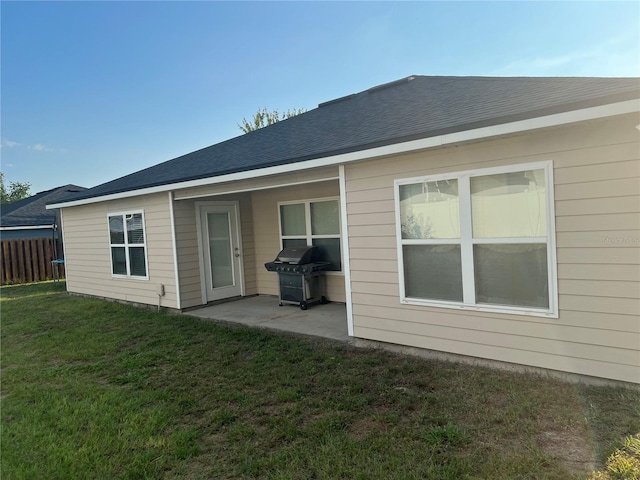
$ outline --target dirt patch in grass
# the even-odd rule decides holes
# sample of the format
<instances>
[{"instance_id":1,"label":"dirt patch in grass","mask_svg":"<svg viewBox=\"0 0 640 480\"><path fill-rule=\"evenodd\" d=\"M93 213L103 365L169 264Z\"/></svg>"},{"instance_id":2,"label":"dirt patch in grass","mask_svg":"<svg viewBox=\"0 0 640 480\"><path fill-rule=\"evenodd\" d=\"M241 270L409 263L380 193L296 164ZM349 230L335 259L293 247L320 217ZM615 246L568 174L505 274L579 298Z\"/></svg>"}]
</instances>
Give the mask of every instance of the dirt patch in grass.
<instances>
[{"instance_id":1,"label":"dirt patch in grass","mask_svg":"<svg viewBox=\"0 0 640 480\"><path fill-rule=\"evenodd\" d=\"M592 471L596 468L596 455L594 446L590 438L586 437L583 431L576 428L571 429L546 431L539 434L537 439L540 446L546 454L559 460L569 469L573 471L582 471L586 474Z\"/></svg>"},{"instance_id":2,"label":"dirt patch in grass","mask_svg":"<svg viewBox=\"0 0 640 480\"><path fill-rule=\"evenodd\" d=\"M374 434L387 431L389 427L386 423L380 421L369 417L366 417L357 419L350 424L348 428L348 433L350 438L356 441L360 441L365 439Z\"/></svg>"}]
</instances>

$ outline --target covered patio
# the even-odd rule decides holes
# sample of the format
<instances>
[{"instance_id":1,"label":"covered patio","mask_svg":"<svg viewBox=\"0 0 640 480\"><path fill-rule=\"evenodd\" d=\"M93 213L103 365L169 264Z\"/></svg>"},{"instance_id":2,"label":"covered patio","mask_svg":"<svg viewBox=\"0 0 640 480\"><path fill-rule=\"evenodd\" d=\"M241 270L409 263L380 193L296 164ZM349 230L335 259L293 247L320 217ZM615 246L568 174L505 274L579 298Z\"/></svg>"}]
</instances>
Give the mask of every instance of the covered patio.
<instances>
[{"instance_id":1,"label":"covered patio","mask_svg":"<svg viewBox=\"0 0 640 480\"><path fill-rule=\"evenodd\" d=\"M326 338L346 342L350 341L347 331L347 317L345 304L333 302L324 305L320 304L310 306L304 311L294 305L287 305L279 306L278 297L269 295L258 295L202 307L185 312L186 315L268 329Z\"/></svg>"}]
</instances>

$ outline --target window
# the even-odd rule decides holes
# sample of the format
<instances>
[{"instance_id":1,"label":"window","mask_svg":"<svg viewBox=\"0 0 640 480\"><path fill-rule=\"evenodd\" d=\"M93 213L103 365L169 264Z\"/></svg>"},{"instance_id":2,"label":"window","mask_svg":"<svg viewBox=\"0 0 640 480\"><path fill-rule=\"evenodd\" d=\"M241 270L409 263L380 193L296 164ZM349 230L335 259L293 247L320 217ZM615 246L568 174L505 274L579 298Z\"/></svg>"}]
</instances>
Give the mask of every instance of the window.
<instances>
[{"instance_id":1,"label":"window","mask_svg":"<svg viewBox=\"0 0 640 480\"><path fill-rule=\"evenodd\" d=\"M335 271L341 271L340 221L339 212L339 199L323 199L293 203L284 203L279 205L281 242L283 248L294 246L318 246L322 261L327 261L332 263L330 270Z\"/></svg>"},{"instance_id":2,"label":"window","mask_svg":"<svg viewBox=\"0 0 640 480\"><path fill-rule=\"evenodd\" d=\"M144 218L142 212L131 212L133 213L113 214L109 214L108 218L110 242L112 273L115 276L147 278L147 270L145 237L144 226Z\"/></svg>"},{"instance_id":3,"label":"window","mask_svg":"<svg viewBox=\"0 0 640 480\"><path fill-rule=\"evenodd\" d=\"M552 167L550 161L533 164L423 177L396 181L396 209L398 220L398 253L400 264L402 301L406 303L423 303L482 310L523 312L557 316L555 257L553 230Z\"/></svg>"}]
</instances>

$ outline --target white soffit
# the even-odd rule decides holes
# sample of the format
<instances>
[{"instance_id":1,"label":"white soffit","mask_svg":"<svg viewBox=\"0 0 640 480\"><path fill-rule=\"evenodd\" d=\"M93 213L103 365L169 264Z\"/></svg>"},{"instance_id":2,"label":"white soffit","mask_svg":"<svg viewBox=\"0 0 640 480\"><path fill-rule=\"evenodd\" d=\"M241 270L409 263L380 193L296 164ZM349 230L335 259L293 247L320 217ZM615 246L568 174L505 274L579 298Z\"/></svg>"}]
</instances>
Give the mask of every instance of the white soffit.
<instances>
[{"instance_id":1,"label":"white soffit","mask_svg":"<svg viewBox=\"0 0 640 480\"><path fill-rule=\"evenodd\" d=\"M174 190L216 184L304 170L327 166L344 164L353 162L449 145L556 126L626 114L640 111L640 98L621 102L544 116L502 124L484 127L379 147L348 153L282 165L212 177L157 186L56 204L47 205L47 209L70 207Z\"/></svg>"}]
</instances>

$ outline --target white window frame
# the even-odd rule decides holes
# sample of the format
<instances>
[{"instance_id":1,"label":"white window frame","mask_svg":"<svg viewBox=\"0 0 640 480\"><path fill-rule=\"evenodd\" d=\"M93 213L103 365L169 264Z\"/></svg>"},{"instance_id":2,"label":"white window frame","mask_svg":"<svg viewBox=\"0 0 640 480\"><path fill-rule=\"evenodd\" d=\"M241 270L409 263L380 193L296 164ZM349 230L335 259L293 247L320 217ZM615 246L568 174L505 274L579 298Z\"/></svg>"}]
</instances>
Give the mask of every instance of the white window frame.
<instances>
[{"instance_id":1,"label":"white window frame","mask_svg":"<svg viewBox=\"0 0 640 480\"><path fill-rule=\"evenodd\" d=\"M394 194L398 269L400 284L400 302L404 304L430 306L484 312L494 312L558 318L557 271L554 196L553 162L549 160L532 163L526 163L504 166L453 172L394 180ZM470 182L471 177L520 172L528 170L545 170L546 216L547 235L543 237L489 238L473 238L472 229ZM475 300L475 284L473 254L473 245L490 243L542 243L547 245L547 278L549 297L549 309L544 309L529 307L477 304ZM417 240L403 239L401 229L400 186L419 183L448 180L457 179L459 187L460 238L452 239L423 239ZM413 244L458 244L461 248L461 259L463 294L463 302L436 300L407 297L405 288L403 246Z\"/></svg>"},{"instance_id":2,"label":"white window frame","mask_svg":"<svg viewBox=\"0 0 640 480\"><path fill-rule=\"evenodd\" d=\"M305 238L308 246L312 246L312 239L334 239L338 238L340 243L341 270L323 272L324 274L333 275L343 275L344 267L344 251L342 237L342 228L340 206L340 196L329 197L288 201L278 202L277 206L278 214L278 229L280 245L280 249L283 249L283 240L300 239ZM311 203L325 202L326 201L338 201L338 224L339 234L317 235L312 235L311 218L311 211L310 207ZM305 235L282 235L282 229L281 206L286 205L294 205L297 204L304 204L305 212Z\"/></svg>"},{"instance_id":3,"label":"white window frame","mask_svg":"<svg viewBox=\"0 0 640 480\"><path fill-rule=\"evenodd\" d=\"M128 211L109 212L107 215L107 232L109 244L110 262L110 267L112 278L120 279L149 280L149 267L147 241L147 231L144 210L126 210ZM136 243L129 243L126 226L126 216L135 214L141 214L144 241L142 244ZM145 259L145 276L131 275L129 247L143 247ZM115 244L111 243L111 234L109 222L109 217L121 216L123 218L124 232L124 244ZM126 275L113 273L113 247L125 247L125 258L127 273Z\"/></svg>"}]
</instances>

